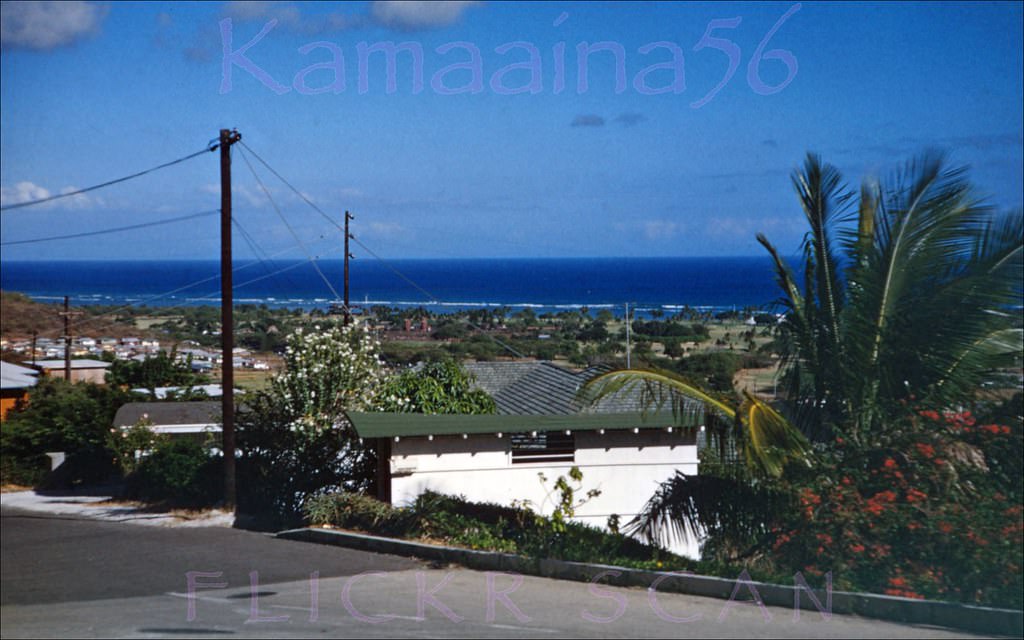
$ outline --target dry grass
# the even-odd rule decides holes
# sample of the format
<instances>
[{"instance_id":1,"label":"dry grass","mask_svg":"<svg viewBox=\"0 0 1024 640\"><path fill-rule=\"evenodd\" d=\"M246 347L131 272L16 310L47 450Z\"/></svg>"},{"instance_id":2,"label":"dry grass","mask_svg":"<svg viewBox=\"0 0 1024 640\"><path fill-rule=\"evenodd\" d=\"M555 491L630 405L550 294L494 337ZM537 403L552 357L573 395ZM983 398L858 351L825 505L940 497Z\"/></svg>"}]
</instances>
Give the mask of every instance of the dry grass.
<instances>
[{"instance_id":1,"label":"dry grass","mask_svg":"<svg viewBox=\"0 0 1024 640\"><path fill-rule=\"evenodd\" d=\"M63 334L62 304L46 304L34 301L24 294L0 291L0 335L10 340L18 340L30 338L34 329L39 336L53 338ZM86 314L75 318L73 329L75 335L98 337L107 336L117 338L132 336L149 337L148 333L142 331L131 321L121 322L109 317ZM71 307L71 311L82 311L81 308Z\"/></svg>"}]
</instances>

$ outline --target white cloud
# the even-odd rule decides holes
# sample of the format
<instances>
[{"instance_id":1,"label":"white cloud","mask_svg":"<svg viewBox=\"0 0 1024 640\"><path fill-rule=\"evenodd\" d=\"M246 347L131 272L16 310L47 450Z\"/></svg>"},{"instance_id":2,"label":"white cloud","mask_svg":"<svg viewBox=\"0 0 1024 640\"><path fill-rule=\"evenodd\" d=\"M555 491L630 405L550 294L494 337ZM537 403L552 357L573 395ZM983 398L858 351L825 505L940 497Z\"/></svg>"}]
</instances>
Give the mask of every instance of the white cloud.
<instances>
[{"instance_id":1,"label":"white cloud","mask_svg":"<svg viewBox=\"0 0 1024 640\"><path fill-rule=\"evenodd\" d=\"M80 189L74 186L68 186L61 189L55 194L48 189L29 181L22 181L11 187L0 187L0 206L9 206L49 198L55 195L69 194ZM104 203L101 199L91 197L85 194L79 194L36 205L32 208L45 209L57 207L73 209L89 208Z\"/></svg>"},{"instance_id":2,"label":"white cloud","mask_svg":"<svg viewBox=\"0 0 1024 640\"><path fill-rule=\"evenodd\" d=\"M370 231L374 234L379 236L390 237L402 234L407 230L400 224L393 222L371 222L368 226Z\"/></svg>"},{"instance_id":3,"label":"white cloud","mask_svg":"<svg viewBox=\"0 0 1024 640\"><path fill-rule=\"evenodd\" d=\"M297 7L288 2L264 2L240 0L226 3L225 8L227 15L233 18L241 20L263 20L276 19L283 26L289 26L293 27L299 24L301 20L301 16Z\"/></svg>"},{"instance_id":4,"label":"white cloud","mask_svg":"<svg viewBox=\"0 0 1024 640\"><path fill-rule=\"evenodd\" d=\"M234 19L242 21L262 21L277 20L280 27L308 35L314 35L334 31L340 31L362 25L365 21L365 17L357 14L347 14L335 12L326 14L304 15L294 3L278 1L264 2L240 0L225 3L225 14Z\"/></svg>"},{"instance_id":5,"label":"white cloud","mask_svg":"<svg viewBox=\"0 0 1024 640\"><path fill-rule=\"evenodd\" d=\"M649 220L644 222L643 227L645 237L649 240L656 241L658 240L663 241L674 238L682 229L681 225L676 222L668 220Z\"/></svg>"},{"instance_id":6,"label":"white cloud","mask_svg":"<svg viewBox=\"0 0 1024 640\"><path fill-rule=\"evenodd\" d=\"M103 200L99 198L95 198L85 194L79 194L60 199L54 202L55 205L72 209L82 209L104 204ZM79 187L69 186L61 189L59 193L63 195L72 193L79 190Z\"/></svg>"},{"instance_id":7,"label":"white cloud","mask_svg":"<svg viewBox=\"0 0 1024 640\"><path fill-rule=\"evenodd\" d=\"M705 230L710 235L716 237L733 237L743 240L754 237L757 232L770 233L788 233L801 230L804 222L799 216L784 217L780 216L738 216L734 217L712 216L707 222Z\"/></svg>"},{"instance_id":8,"label":"white cloud","mask_svg":"<svg viewBox=\"0 0 1024 640\"><path fill-rule=\"evenodd\" d=\"M0 44L5 49L21 48L37 50L47 50L72 44L97 32L107 12L107 6L83 1L53 2L32 1L24 2L3 1L0 5Z\"/></svg>"},{"instance_id":9,"label":"white cloud","mask_svg":"<svg viewBox=\"0 0 1024 640\"><path fill-rule=\"evenodd\" d=\"M262 207L268 203L268 199L262 190L258 190L254 188L250 188L244 185L235 185L232 190L234 199L240 197L250 206L256 208Z\"/></svg>"},{"instance_id":10,"label":"white cloud","mask_svg":"<svg viewBox=\"0 0 1024 640\"><path fill-rule=\"evenodd\" d=\"M24 181L18 183L12 187L0 187L0 206L7 206L50 197L51 193L46 189L31 182Z\"/></svg>"},{"instance_id":11,"label":"white cloud","mask_svg":"<svg viewBox=\"0 0 1024 640\"><path fill-rule=\"evenodd\" d=\"M338 12L306 14L307 8L293 2L281 1L262 2L245 0L233 0L224 5L224 15L239 21L263 21L276 20L281 28L309 35L314 35L376 25L403 31L422 30L443 27L457 22L469 7L481 3L476 0L426 1L398 0L376 0L370 3L368 14L355 12L345 13Z\"/></svg>"},{"instance_id":12,"label":"white cloud","mask_svg":"<svg viewBox=\"0 0 1024 640\"><path fill-rule=\"evenodd\" d=\"M268 198L265 192L257 185L238 184L237 182L232 185L232 199L234 204L245 204L254 208L261 208L269 204ZM221 185L218 183L208 183L200 186L200 191L205 194L215 195L219 197L221 194ZM271 195L277 202L281 202L278 194L275 194L273 189L269 189Z\"/></svg>"},{"instance_id":13,"label":"white cloud","mask_svg":"<svg viewBox=\"0 0 1024 640\"><path fill-rule=\"evenodd\" d=\"M403 30L412 30L436 28L445 26L455 23L469 7L479 4L477 1L457 0L443 2L435 1L405 0L375 0L370 7L371 15L375 21L386 26Z\"/></svg>"}]
</instances>

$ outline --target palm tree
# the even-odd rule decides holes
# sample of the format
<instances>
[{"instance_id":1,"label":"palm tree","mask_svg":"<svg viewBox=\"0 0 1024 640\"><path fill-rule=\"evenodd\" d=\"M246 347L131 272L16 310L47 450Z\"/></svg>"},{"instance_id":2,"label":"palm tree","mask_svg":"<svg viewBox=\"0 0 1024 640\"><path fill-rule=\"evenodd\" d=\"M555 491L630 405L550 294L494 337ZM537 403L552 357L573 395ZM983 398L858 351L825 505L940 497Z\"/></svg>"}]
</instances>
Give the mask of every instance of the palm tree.
<instances>
[{"instance_id":1,"label":"palm tree","mask_svg":"<svg viewBox=\"0 0 1024 640\"><path fill-rule=\"evenodd\" d=\"M999 216L977 201L962 169L945 169L942 155L930 153L908 166L889 187L865 181L857 208L838 171L811 153L792 179L809 225L802 249L802 285L775 248L761 233L756 236L772 257L786 315L779 332L785 400L776 409L746 392L733 401L709 395L675 375L653 370L617 370L595 378L585 390L596 399L629 385L643 385L650 404L671 402L676 411L694 400L727 419L729 430L710 430L712 438L736 448L747 463L744 468L702 465L702 476L677 476L663 485L630 526L656 542L698 530L707 538L730 538L737 545L766 528L766 508L780 506L786 499L772 482L792 460L810 461L806 441L830 442L839 437L861 447L876 445L914 404L941 409L967 404L974 400L981 382L995 369L1021 356L1022 337L1019 319L1024 221L1020 213Z\"/></svg>"},{"instance_id":2,"label":"palm tree","mask_svg":"<svg viewBox=\"0 0 1024 640\"><path fill-rule=\"evenodd\" d=\"M787 315L781 331L784 380L788 401L784 410L802 432L818 437L840 435L861 446L886 431L911 401L942 409L972 402L979 386L993 368L1009 364L1021 351L1021 328L1014 325L1011 313L1020 304L1024 221L1020 213L999 216L976 199L962 169L945 169L942 155L930 153L910 165L889 190L868 182L862 187L859 209L851 213L846 206L852 195L843 189L838 171L810 154L803 171L792 178L810 226L804 245L804 287L802 292L789 268L763 234L756 237L772 256Z\"/></svg>"}]
</instances>

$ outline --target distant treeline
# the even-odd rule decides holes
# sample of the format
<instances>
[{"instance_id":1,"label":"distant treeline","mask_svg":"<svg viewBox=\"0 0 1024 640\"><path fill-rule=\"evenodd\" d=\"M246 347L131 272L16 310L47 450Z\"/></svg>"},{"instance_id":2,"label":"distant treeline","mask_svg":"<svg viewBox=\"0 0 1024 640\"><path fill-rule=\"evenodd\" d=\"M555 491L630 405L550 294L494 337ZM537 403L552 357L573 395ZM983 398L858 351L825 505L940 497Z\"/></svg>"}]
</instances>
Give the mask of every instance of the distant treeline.
<instances>
[{"instance_id":1,"label":"distant treeline","mask_svg":"<svg viewBox=\"0 0 1024 640\"><path fill-rule=\"evenodd\" d=\"M656 338L678 338L678 340L700 342L709 338L710 334L706 326L700 323L688 324L670 321L650 320L652 321L634 320L631 326L634 334Z\"/></svg>"}]
</instances>

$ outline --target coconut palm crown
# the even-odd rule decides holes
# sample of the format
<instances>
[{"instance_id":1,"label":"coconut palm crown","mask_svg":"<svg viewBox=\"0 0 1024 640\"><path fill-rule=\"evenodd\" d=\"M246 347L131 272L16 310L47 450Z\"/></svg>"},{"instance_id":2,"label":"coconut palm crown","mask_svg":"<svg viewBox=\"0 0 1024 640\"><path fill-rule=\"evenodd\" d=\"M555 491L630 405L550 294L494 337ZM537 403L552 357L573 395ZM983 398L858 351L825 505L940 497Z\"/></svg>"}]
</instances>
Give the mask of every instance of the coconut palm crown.
<instances>
[{"instance_id":1,"label":"coconut palm crown","mask_svg":"<svg viewBox=\"0 0 1024 640\"><path fill-rule=\"evenodd\" d=\"M770 479L781 475L786 463L811 463L809 443L842 439L856 446L872 446L917 406L944 409L970 404L993 369L1020 361L1022 349L1021 308L1024 241L1024 217L1020 213L998 214L977 199L962 169L949 169L942 154L926 153L884 184L865 180L857 204L837 169L811 153L791 178L809 226L802 245L801 273L796 274L762 233L756 236L771 256L785 314L778 328L783 399L774 407L746 392L734 399L712 396L672 373L654 370L617 370L595 378L583 392L594 399L630 385L643 385L652 404L670 402L680 410L696 399L729 427L708 429L710 439L727 440L742 454L746 469L723 473L719 464L714 477L678 475L664 484L631 526L655 541L700 530L704 536L756 534L762 517L727 518L721 505L745 503L752 513L773 502Z\"/></svg>"}]
</instances>

